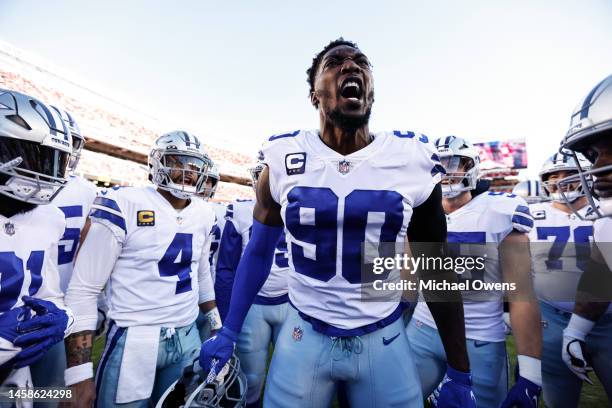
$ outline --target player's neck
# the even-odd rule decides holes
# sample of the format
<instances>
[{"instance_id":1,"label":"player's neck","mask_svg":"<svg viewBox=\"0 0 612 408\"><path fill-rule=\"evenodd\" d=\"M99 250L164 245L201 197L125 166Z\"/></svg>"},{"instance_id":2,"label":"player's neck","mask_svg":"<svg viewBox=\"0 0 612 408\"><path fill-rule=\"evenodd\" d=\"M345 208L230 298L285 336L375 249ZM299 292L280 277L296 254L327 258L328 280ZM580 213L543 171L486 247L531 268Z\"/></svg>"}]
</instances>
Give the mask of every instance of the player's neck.
<instances>
[{"instance_id":1,"label":"player's neck","mask_svg":"<svg viewBox=\"0 0 612 408\"><path fill-rule=\"evenodd\" d=\"M354 129L344 129L336 126L322 118L320 125L320 132L319 134L322 141L329 147L340 154L344 155L348 155L361 149L368 145L371 141L368 126L366 125L360 128Z\"/></svg>"},{"instance_id":2,"label":"player's neck","mask_svg":"<svg viewBox=\"0 0 612 408\"><path fill-rule=\"evenodd\" d=\"M465 191L455 197L451 198L443 198L442 202L444 211L447 215L459 209L469 202L471 201L472 197L470 191Z\"/></svg>"},{"instance_id":3,"label":"player's neck","mask_svg":"<svg viewBox=\"0 0 612 408\"><path fill-rule=\"evenodd\" d=\"M5 217L9 218L17 214L22 213L28 212L32 210L37 207L37 205L24 202L20 201L4 195L0 194L0 214Z\"/></svg>"},{"instance_id":4,"label":"player's neck","mask_svg":"<svg viewBox=\"0 0 612 408\"><path fill-rule=\"evenodd\" d=\"M171 205L174 209L181 210L188 206L191 200L187 199L181 199L176 197L169 192L158 188L157 190Z\"/></svg>"},{"instance_id":5,"label":"player's neck","mask_svg":"<svg viewBox=\"0 0 612 408\"><path fill-rule=\"evenodd\" d=\"M556 201L552 201L552 206L557 209L565 213L569 214L573 213L572 208L579 210L586 206L588 202L586 197L581 197L573 202L571 207L564 202Z\"/></svg>"}]
</instances>

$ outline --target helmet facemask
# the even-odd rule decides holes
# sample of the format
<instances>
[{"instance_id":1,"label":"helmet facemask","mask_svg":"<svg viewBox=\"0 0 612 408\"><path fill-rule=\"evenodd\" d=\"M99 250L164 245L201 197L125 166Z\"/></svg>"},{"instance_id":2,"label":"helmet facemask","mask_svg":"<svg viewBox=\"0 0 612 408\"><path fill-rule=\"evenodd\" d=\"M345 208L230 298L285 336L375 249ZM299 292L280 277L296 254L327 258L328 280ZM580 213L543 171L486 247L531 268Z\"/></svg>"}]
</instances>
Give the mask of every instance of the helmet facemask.
<instances>
[{"instance_id":1,"label":"helmet facemask","mask_svg":"<svg viewBox=\"0 0 612 408\"><path fill-rule=\"evenodd\" d=\"M442 165L446 170L446 174L442 176L442 193L444 198L454 198L458 196L463 192L472 190L476 188L478 177L478 168L473 158L465 156L455 155L446 155L440 154L440 161Z\"/></svg>"},{"instance_id":2,"label":"helmet facemask","mask_svg":"<svg viewBox=\"0 0 612 408\"><path fill-rule=\"evenodd\" d=\"M574 171L567 171L573 174L562 178L555 177L555 172L545 173L541 175L542 184L544 188L548 193L552 201L569 203L573 203L580 198L585 196L585 193L582 184L577 176L579 171L577 169ZM558 181L567 179L574 180L573 182L565 182L560 185Z\"/></svg>"},{"instance_id":3,"label":"helmet facemask","mask_svg":"<svg viewBox=\"0 0 612 408\"><path fill-rule=\"evenodd\" d=\"M207 156L198 155L190 152L161 149L153 149L150 155L150 161L149 161L151 181L160 189L167 191L177 198L182 199L187 199L196 194L201 195L205 194L205 185L212 162Z\"/></svg>"},{"instance_id":4,"label":"helmet facemask","mask_svg":"<svg viewBox=\"0 0 612 408\"><path fill-rule=\"evenodd\" d=\"M264 168L264 164L262 163L257 163L252 167L248 169L251 176L252 183L252 187L256 193L257 190L257 183L260 176Z\"/></svg>"},{"instance_id":5,"label":"helmet facemask","mask_svg":"<svg viewBox=\"0 0 612 408\"><path fill-rule=\"evenodd\" d=\"M17 200L38 205L49 204L66 183L65 177L69 159L69 153L30 141L0 137L0 193Z\"/></svg>"},{"instance_id":6,"label":"helmet facemask","mask_svg":"<svg viewBox=\"0 0 612 408\"><path fill-rule=\"evenodd\" d=\"M73 148L70 157L68 165L68 169L70 173L75 171L81 156L81 152L85 143L84 139L81 136L71 132L72 138Z\"/></svg>"}]
</instances>

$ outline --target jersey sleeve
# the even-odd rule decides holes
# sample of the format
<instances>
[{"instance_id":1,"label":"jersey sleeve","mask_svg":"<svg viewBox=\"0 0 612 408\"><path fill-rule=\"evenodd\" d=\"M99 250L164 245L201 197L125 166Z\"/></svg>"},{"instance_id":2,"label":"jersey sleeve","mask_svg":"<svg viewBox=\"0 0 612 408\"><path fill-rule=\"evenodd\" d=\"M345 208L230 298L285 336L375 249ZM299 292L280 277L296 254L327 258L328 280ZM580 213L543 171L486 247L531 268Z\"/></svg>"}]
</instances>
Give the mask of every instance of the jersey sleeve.
<instances>
[{"instance_id":1,"label":"jersey sleeve","mask_svg":"<svg viewBox=\"0 0 612 408\"><path fill-rule=\"evenodd\" d=\"M99 222L92 225L87 236L84 241L76 259L73 274L69 284L66 296L66 303L73 311L76 321L74 331L78 332L88 330L95 330L98 318L97 305L98 297L108 280L113 269L114 265L122 250L121 244L116 238L114 232L103 223Z\"/></svg>"},{"instance_id":2,"label":"jersey sleeve","mask_svg":"<svg viewBox=\"0 0 612 408\"><path fill-rule=\"evenodd\" d=\"M511 222L514 230L523 233L529 233L534 225L534 220L530 212L530 210L526 202L521 198L517 197L512 214Z\"/></svg>"},{"instance_id":3,"label":"jersey sleeve","mask_svg":"<svg viewBox=\"0 0 612 408\"><path fill-rule=\"evenodd\" d=\"M306 166L306 153L299 151L303 149L296 148L295 140L299 137L303 137L301 130L267 137L263 144L261 151L263 156L262 161L268 168L269 182L271 195L275 202L280 203L280 187L278 181L282 179L283 175L287 175L291 171L299 171L301 165ZM291 153L296 151L301 153Z\"/></svg>"},{"instance_id":4,"label":"jersey sleeve","mask_svg":"<svg viewBox=\"0 0 612 408\"><path fill-rule=\"evenodd\" d=\"M206 235L198 267L198 277L199 291L198 302L199 304L210 301L215 299L214 288L212 277L210 262L209 261L211 244L214 238L214 229L216 221L216 217L211 207L209 207L209 215L206 224L207 228L205 233Z\"/></svg>"},{"instance_id":5,"label":"jersey sleeve","mask_svg":"<svg viewBox=\"0 0 612 408\"><path fill-rule=\"evenodd\" d=\"M410 141L406 147L410 150L407 154L407 157L410 157L410 167L415 166L417 171L423 174L422 181L423 182L421 194L416 199L414 203L414 208L425 202L430 196L435 186L440 182L442 177L446 172L440 161L436 149L427 136L418 133L410 132L406 134L414 134Z\"/></svg>"},{"instance_id":6,"label":"jersey sleeve","mask_svg":"<svg viewBox=\"0 0 612 408\"><path fill-rule=\"evenodd\" d=\"M104 226L110 230L117 241L123 244L127 236L127 227L125 209L122 209L122 202L119 192L110 188L109 190L104 190L94 199L89 216L92 222L100 224Z\"/></svg>"},{"instance_id":7,"label":"jersey sleeve","mask_svg":"<svg viewBox=\"0 0 612 408\"><path fill-rule=\"evenodd\" d=\"M500 224L504 226L499 230L503 230L503 238L512 231L516 231L522 233L529 233L535 224L528 205L524 199L513 194L493 192L489 192L488 195L490 200L487 204L496 215L498 221L494 221L498 225Z\"/></svg>"}]
</instances>

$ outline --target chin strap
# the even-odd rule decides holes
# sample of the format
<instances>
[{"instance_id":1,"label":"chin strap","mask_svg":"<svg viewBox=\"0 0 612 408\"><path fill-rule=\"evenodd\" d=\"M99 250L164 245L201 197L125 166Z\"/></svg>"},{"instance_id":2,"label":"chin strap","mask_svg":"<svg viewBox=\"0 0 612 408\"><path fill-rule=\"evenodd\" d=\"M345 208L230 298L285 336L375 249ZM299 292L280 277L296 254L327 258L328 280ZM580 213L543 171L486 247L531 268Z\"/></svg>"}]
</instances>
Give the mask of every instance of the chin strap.
<instances>
[{"instance_id":1,"label":"chin strap","mask_svg":"<svg viewBox=\"0 0 612 408\"><path fill-rule=\"evenodd\" d=\"M18 157L5 163L0 163L0 171L8 171L20 165L23 161L22 157Z\"/></svg>"}]
</instances>

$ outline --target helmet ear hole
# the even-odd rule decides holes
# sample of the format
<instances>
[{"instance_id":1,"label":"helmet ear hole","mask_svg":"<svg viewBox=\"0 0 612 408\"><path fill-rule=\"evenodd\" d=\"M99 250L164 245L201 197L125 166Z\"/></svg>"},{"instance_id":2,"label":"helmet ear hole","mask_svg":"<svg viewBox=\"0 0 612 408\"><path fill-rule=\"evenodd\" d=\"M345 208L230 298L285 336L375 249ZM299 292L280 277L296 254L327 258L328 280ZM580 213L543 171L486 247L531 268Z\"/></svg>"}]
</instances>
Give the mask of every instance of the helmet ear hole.
<instances>
[{"instance_id":1,"label":"helmet ear hole","mask_svg":"<svg viewBox=\"0 0 612 408\"><path fill-rule=\"evenodd\" d=\"M7 119L29 131L32 130L32 129L24 119L17 115L7 115L6 118Z\"/></svg>"}]
</instances>

